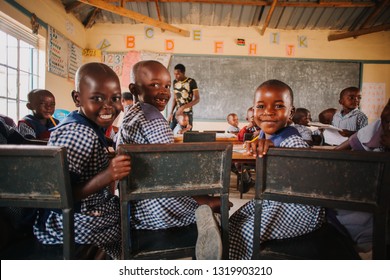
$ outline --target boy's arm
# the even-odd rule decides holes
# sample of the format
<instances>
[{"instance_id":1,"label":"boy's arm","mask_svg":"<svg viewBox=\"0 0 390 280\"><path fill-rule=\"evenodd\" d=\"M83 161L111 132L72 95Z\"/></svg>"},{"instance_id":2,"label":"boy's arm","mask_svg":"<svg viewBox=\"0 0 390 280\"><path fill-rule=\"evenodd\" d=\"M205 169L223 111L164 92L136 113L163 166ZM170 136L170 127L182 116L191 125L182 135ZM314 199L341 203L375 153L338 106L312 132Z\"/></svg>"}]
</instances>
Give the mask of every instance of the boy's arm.
<instances>
[{"instance_id":1,"label":"boy's arm","mask_svg":"<svg viewBox=\"0 0 390 280\"><path fill-rule=\"evenodd\" d=\"M118 155L111 160L108 168L97 174L89 180L78 185L73 187L73 196L77 201L87 197L92 194L96 193L101 189L105 187L118 180L120 180L129 175L131 169L130 156L126 155Z\"/></svg>"},{"instance_id":2,"label":"boy's arm","mask_svg":"<svg viewBox=\"0 0 390 280\"><path fill-rule=\"evenodd\" d=\"M176 99L174 95L171 101L171 111L167 119L168 123L172 122L173 118L174 118L173 114L174 110L176 107Z\"/></svg>"},{"instance_id":3,"label":"boy's arm","mask_svg":"<svg viewBox=\"0 0 390 280\"><path fill-rule=\"evenodd\" d=\"M349 139L345 141L339 145L334 148L334 150L350 150L351 148L349 141Z\"/></svg>"},{"instance_id":4,"label":"boy's arm","mask_svg":"<svg viewBox=\"0 0 390 280\"><path fill-rule=\"evenodd\" d=\"M194 90L193 91L193 97L192 101L179 107L177 110L178 115L183 113L185 109L192 107L198 103L199 103L200 100L199 91L200 90L196 89Z\"/></svg>"}]
</instances>

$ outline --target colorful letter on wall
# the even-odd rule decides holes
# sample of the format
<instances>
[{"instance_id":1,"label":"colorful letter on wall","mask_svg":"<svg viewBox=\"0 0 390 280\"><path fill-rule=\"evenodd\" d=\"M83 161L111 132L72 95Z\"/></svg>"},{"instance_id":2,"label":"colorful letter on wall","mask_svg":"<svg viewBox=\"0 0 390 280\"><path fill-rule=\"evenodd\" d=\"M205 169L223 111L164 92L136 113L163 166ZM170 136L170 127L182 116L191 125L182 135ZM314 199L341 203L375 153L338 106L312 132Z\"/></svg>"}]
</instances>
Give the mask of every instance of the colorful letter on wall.
<instances>
[{"instance_id":1,"label":"colorful letter on wall","mask_svg":"<svg viewBox=\"0 0 390 280\"><path fill-rule=\"evenodd\" d=\"M97 47L99 50L103 50L109 47L110 46L111 46L110 42L106 39L103 39L97 46Z\"/></svg>"},{"instance_id":2,"label":"colorful letter on wall","mask_svg":"<svg viewBox=\"0 0 390 280\"><path fill-rule=\"evenodd\" d=\"M214 46L214 53L223 53L223 49L224 43L223 41L215 41Z\"/></svg>"},{"instance_id":3,"label":"colorful letter on wall","mask_svg":"<svg viewBox=\"0 0 390 280\"><path fill-rule=\"evenodd\" d=\"M298 36L298 47L301 48L306 48L308 47L307 36Z\"/></svg>"},{"instance_id":4,"label":"colorful letter on wall","mask_svg":"<svg viewBox=\"0 0 390 280\"><path fill-rule=\"evenodd\" d=\"M277 33L271 33L270 36L270 43L273 44L279 44L280 37L280 33L276 32Z\"/></svg>"},{"instance_id":5,"label":"colorful letter on wall","mask_svg":"<svg viewBox=\"0 0 390 280\"><path fill-rule=\"evenodd\" d=\"M253 43L252 43L250 44L249 45L249 50L248 54L251 55L256 55L257 53L257 44Z\"/></svg>"},{"instance_id":6,"label":"colorful letter on wall","mask_svg":"<svg viewBox=\"0 0 390 280\"><path fill-rule=\"evenodd\" d=\"M152 27L146 26L145 29L145 37L146 39L150 39L154 37L154 28Z\"/></svg>"},{"instance_id":7,"label":"colorful letter on wall","mask_svg":"<svg viewBox=\"0 0 390 280\"><path fill-rule=\"evenodd\" d=\"M170 39L166 39L168 40L165 40L165 50L168 51L173 51L174 49L174 40Z\"/></svg>"},{"instance_id":8,"label":"colorful letter on wall","mask_svg":"<svg viewBox=\"0 0 390 280\"><path fill-rule=\"evenodd\" d=\"M202 35L201 30L193 30L193 40L196 41L201 41L201 39Z\"/></svg>"},{"instance_id":9,"label":"colorful letter on wall","mask_svg":"<svg viewBox=\"0 0 390 280\"><path fill-rule=\"evenodd\" d=\"M295 56L295 46L293 45L286 45L286 55L289 56Z\"/></svg>"},{"instance_id":10,"label":"colorful letter on wall","mask_svg":"<svg viewBox=\"0 0 390 280\"><path fill-rule=\"evenodd\" d=\"M126 39L126 48L135 48L135 36L127 36Z\"/></svg>"}]
</instances>

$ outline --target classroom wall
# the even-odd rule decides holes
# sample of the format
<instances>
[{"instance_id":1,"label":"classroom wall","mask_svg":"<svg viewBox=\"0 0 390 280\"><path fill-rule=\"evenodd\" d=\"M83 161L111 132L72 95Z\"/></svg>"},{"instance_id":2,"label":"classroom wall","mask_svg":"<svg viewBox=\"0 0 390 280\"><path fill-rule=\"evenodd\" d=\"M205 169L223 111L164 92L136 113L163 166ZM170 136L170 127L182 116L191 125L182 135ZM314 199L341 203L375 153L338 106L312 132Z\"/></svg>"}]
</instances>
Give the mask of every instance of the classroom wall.
<instances>
[{"instance_id":1,"label":"classroom wall","mask_svg":"<svg viewBox=\"0 0 390 280\"><path fill-rule=\"evenodd\" d=\"M183 37L179 35L141 24L133 25L96 24L91 29L85 30L82 24L73 16L65 12L64 8L59 0L17 0L17 2L29 11L34 13L42 20L55 28L82 48L97 49L105 38L111 46L103 50L111 52L126 52L132 50L144 50L177 54L244 56L253 55L263 57L317 59L369 61L363 68L362 82L386 83L386 97L390 98L390 64L376 64L377 61L390 61L390 53L388 49L390 42L390 32L382 32L330 42L327 41L328 31L307 30L303 31L286 31L267 29L264 36L260 36L259 28L251 27L216 27L185 25L179 26L191 32L191 37ZM45 82L46 88L54 93L57 100L58 108L73 110L74 106L70 98L70 93L73 88L73 82L55 75L46 71ZM0 1L0 9L28 26L29 18L18 12L7 3ZM194 129L202 130L213 129L223 129L227 126L225 122L196 122ZM245 39L245 46L236 45L237 38ZM87 57L84 61L99 61L100 57ZM196 79L196 73L192 73L190 68L186 73ZM246 120L240 120L242 126ZM197 119L195 106L195 120Z\"/></svg>"},{"instance_id":2,"label":"classroom wall","mask_svg":"<svg viewBox=\"0 0 390 280\"><path fill-rule=\"evenodd\" d=\"M16 2L22 6L31 13L35 13L38 18L44 22L50 25L80 47L85 48L86 43L85 30L83 25L72 15L66 13L63 6L59 0L17 0ZM69 110L74 110L75 108L70 96L71 91L74 89L74 81L69 80L53 74L47 71L47 67L45 67L44 77L44 83L39 87L44 87L55 95L56 98L57 108ZM30 19L28 16L11 5L4 1L0 1L0 10L24 25L29 28L31 28ZM47 31L43 26L39 30L39 34L45 38L47 37ZM45 40L41 47L41 51L44 52L47 46L47 41ZM46 66L47 64L47 56L46 58Z\"/></svg>"}]
</instances>

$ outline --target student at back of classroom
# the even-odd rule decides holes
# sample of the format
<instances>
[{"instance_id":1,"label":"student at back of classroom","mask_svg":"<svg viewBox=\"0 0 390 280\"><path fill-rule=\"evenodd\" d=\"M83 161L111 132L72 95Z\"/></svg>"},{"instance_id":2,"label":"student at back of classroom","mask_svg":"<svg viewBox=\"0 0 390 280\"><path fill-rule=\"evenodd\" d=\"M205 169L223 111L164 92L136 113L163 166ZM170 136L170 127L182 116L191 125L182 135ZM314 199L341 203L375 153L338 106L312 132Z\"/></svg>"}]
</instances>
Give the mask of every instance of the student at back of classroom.
<instances>
[{"instance_id":1,"label":"student at back of classroom","mask_svg":"<svg viewBox=\"0 0 390 280\"><path fill-rule=\"evenodd\" d=\"M332 121L332 125L339 128L343 130L340 134L345 137L348 137L352 135L357 131L368 124L368 118L359 108L361 97L360 89L356 87L350 87L343 89L340 93L339 103L342 105L342 109L336 112L333 117Z\"/></svg>"},{"instance_id":2,"label":"student at back of classroom","mask_svg":"<svg viewBox=\"0 0 390 280\"><path fill-rule=\"evenodd\" d=\"M55 97L50 91L41 89L34 89L28 93L28 103L26 104L27 108L31 110L33 114L26 115L23 119L19 121L18 126L20 132L25 138L43 140L47 141L50 136L50 129L56 126L60 121L52 117L55 110Z\"/></svg>"},{"instance_id":3,"label":"student at back of classroom","mask_svg":"<svg viewBox=\"0 0 390 280\"><path fill-rule=\"evenodd\" d=\"M176 114L177 125L176 126L173 131L174 135L181 134L183 134L188 131L191 131L192 127L189 123L189 116L185 114Z\"/></svg>"},{"instance_id":4,"label":"student at back of classroom","mask_svg":"<svg viewBox=\"0 0 390 280\"><path fill-rule=\"evenodd\" d=\"M243 127L239 132L237 136L238 137L238 141L244 141L244 135L247 133L251 133L253 134L253 138L259 135L260 131L260 127L254 122L254 118L253 107L249 107L247 110L246 119L248 122L248 124Z\"/></svg>"},{"instance_id":5,"label":"student at back of classroom","mask_svg":"<svg viewBox=\"0 0 390 280\"><path fill-rule=\"evenodd\" d=\"M239 123L238 115L235 113L229 113L227 116L227 121L229 125L226 130L227 133L231 133L236 135L240 132Z\"/></svg>"}]
</instances>

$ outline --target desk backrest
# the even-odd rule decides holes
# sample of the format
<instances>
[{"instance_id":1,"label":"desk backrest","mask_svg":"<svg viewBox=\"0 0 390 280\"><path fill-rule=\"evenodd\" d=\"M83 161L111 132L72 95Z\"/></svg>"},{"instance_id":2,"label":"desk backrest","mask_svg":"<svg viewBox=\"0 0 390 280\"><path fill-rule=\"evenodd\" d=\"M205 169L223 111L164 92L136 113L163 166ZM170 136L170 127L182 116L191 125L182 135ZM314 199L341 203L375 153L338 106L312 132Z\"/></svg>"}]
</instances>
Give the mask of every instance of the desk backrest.
<instances>
[{"instance_id":1,"label":"desk backrest","mask_svg":"<svg viewBox=\"0 0 390 280\"><path fill-rule=\"evenodd\" d=\"M256 191L255 196L256 200L266 199L294 203L299 203L327 207L370 212L374 213L374 241L373 252L375 257L375 250L380 250L380 259L384 252L377 247L379 243L384 247L386 219L390 201L390 153L376 153L326 150L271 148L265 157L257 159L256 180Z\"/></svg>"},{"instance_id":2,"label":"desk backrest","mask_svg":"<svg viewBox=\"0 0 390 280\"><path fill-rule=\"evenodd\" d=\"M66 149L62 147L50 146L16 145L0 145L0 206L13 207L21 207L46 208L61 209L63 216L63 259L73 259L75 250L74 235L73 200L66 154Z\"/></svg>"},{"instance_id":3,"label":"desk backrest","mask_svg":"<svg viewBox=\"0 0 390 280\"><path fill-rule=\"evenodd\" d=\"M227 193L229 188L232 151L232 145L228 143L182 143L178 144L158 144L148 145L130 144L120 145L118 149L118 154L128 154L131 156L132 168L130 175L121 182L121 195L131 196L136 199L166 197L212 193Z\"/></svg>"},{"instance_id":4,"label":"desk backrest","mask_svg":"<svg viewBox=\"0 0 390 280\"><path fill-rule=\"evenodd\" d=\"M390 156L386 153L353 152L309 149L291 149L275 148L270 150L264 158L258 158L257 163L260 179L255 197L270 198L277 196L285 196L286 201L298 202L302 199L306 202L310 201L314 204L358 210L369 211L381 204L385 203L383 196L389 197L390 181Z\"/></svg>"},{"instance_id":5,"label":"desk backrest","mask_svg":"<svg viewBox=\"0 0 390 280\"><path fill-rule=\"evenodd\" d=\"M16 145L1 145L0 148L0 205L5 206L47 208L59 208L57 209L71 208L73 203L65 148L50 146Z\"/></svg>"},{"instance_id":6,"label":"desk backrest","mask_svg":"<svg viewBox=\"0 0 390 280\"><path fill-rule=\"evenodd\" d=\"M183 135L183 142L215 142L216 140L216 133L214 132L185 132Z\"/></svg>"}]
</instances>

